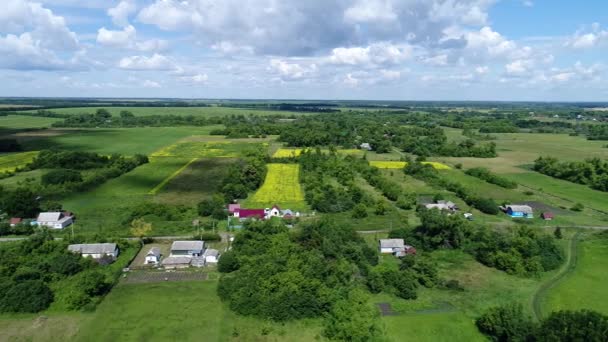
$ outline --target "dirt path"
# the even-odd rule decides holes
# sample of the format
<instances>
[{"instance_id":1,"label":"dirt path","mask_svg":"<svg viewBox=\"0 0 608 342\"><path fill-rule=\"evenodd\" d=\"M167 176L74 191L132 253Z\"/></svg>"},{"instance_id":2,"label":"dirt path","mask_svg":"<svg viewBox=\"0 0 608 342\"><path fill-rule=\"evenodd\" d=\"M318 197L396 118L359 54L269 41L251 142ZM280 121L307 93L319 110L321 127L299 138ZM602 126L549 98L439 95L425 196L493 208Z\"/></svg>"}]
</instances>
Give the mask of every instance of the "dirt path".
<instances>
[{"instance_id":1,"label":"dirt path","mask_svg":"<svg viewBox=\"0 0 608 342\"><path fill-rule=\"evenodd\" d=\"M542 317L542 302L550 290L568 275L576 269L578 254L578 240L581 232L577 231L572 237L569 243L566 262L559 271L558 273L549 279L539 287L532 297L532 306L535 319L539 321Z\"/></svg>"}]
</instances>

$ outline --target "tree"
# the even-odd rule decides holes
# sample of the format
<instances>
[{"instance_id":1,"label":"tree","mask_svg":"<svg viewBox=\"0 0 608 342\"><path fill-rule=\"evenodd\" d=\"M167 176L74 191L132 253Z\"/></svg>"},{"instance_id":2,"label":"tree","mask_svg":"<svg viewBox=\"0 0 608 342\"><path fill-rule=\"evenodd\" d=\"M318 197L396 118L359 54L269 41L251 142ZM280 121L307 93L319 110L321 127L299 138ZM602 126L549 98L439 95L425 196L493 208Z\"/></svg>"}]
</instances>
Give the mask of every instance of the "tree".
<instances>
[{"instance_id":1,"label":"tree","mask_svg":"<svg viewBox=\"0 0 608 342\"><path fill-rule=\"evenodd\" d=\"M492 308L476 320L476 324L480 332L488 336L494 341L500 342L521 341L529 341L533 335L535 327L528 318L524 316L521 305L507 305L500 307Z\"/></svg>"},{"instance_id":2,"label":"tree","mask_svg":"<svg viewBox=\"0 0 608 342\"><path fill-rule=\"evenodd\" d=\"M67 276L76 274L82 270L81 256L73 253L65 253L56 256L50 260L49 269L51 272Z\"/></svg>"},{"instance_id":3,"label":"tree","mask_svg":"<svg viewBox=\"0 0 608 342\"><path fill-rule=\"evenodd\" d=\"M22 312L35 313L47 309L53 300L53 294L50 288L40 280L27 280L29 281L18 282L11 286L2 294L0 294L0 312Z\"/></svg>"},{"instance_id":4,"label":"tree","mask_svg":"<svg viewBox=\"0 0 608 342\"><path fill-rule=\"evenodd\" d=\"M580 311L564 311L554 312L542 322L538 330L537 337L538 341L594 341L608 341L608 317L599 313L587 310Z\"/></svg>"},{"instance_id":5,"label":"tree","mask_svg":"<svg viewBox=\"0 0 608 342\"><path fill-rule=\"evenodd\" d=\"M36 195L28 189L21 188L10 192L7 192L2 199L1 207L11 216L16 217L22 217L26 218L31 217L35 217L40 211L38 200Z\"/></svg>"},{"instance_id":6,"label":"tree","mask_svg":"<svg viewBox=\"0 0 608 342\"><path fill-rule=\"evenodd\" d=\"M228 251L221 255L221 257L218 262L218 271L222 273L229 273L235 271L239 268L239 264L236 256L234 252L230 251Z\"/></svg>"},{"instance_id":7,"label":"tree","mask_svg":"<svg viewBox=\"0 0 608 342\"><path fill-rule=\"evenodd\" d=\"M147 223L143 218L136 218L138 219L134 219L131 223L131 228L130 230L132 235L141 239L142 241L145 236L147 236L152 230L152 225L151 223Z\"/></svg>"},{"instance_id":8,"label":"tree","mask_svg":"<svg viewBox=\"0 0 608 342\"><path fill-rule=\"evenodd\" d=\"M96 118L104 120L111 119L112 116L110 112L107 110L103 108L101 108L96 111L95 116Z\"/></svg>"},{"instance_id":9,"label":"tree","mask_svg":"<svg viewBox=\"0 0 608 342\"><path fill-rule=\"evenodd\" d=\"M377 215L385 215L387 210L385 203L383 200L379 200L376 205L374 212Z\"/></svg>"},{"instance_id":10,"label":"tree","mask_svg":"<svg viewBox=\"0 0 608 342\"><path fill-rule=\"evenodd\" d=\"M59 169L57 170L52 170L45 174L41 178L41 183L44 185L54 185L68 183L82 182L83 179L81 173L75 170L63 169Z\"/></svg>"},{"instance_id":11,"label":"tree","mask_svg":"<svg viewBox=\"0 0 608 342\"><path fill-rule=\"evenodd\" d=\"M378 311L368 303L367 297L363 291L355 289L348 294L347 298L336 301L325 320L324 335L331 340L360 342L376 340L380 339L382 332L377 323Z\"/></svg>"},{"instance_id":12,"label":"tree","mask_svg":"<svg viewBox=\"0 0 608 342\"><path fill-rule=\"evenodd\" d=\"M359 219L367 217L368 215L366 207L364 204L360 203L355 206L352 211L352 217L355 218Z\"/></svg>"},{"instance_id":13,"label":"tree","mask_svg":"<svg viewBox=\"0 0 608 342\"><path fill-rule=\"evenodd\" d=\"M554 237L557 239L562 239L563 237L562 230L561 232L561 227L557 227L554 232Z\"/></svg>"}]
</instances>

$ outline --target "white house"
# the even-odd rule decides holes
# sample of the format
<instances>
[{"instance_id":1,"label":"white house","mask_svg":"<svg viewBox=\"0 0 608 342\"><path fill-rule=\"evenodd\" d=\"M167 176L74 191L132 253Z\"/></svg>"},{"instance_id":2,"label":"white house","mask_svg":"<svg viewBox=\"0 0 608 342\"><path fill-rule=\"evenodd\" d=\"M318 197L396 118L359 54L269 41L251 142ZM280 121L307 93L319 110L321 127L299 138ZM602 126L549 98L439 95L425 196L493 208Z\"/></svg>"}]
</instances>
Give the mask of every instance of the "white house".
<instances>
[{"instance_id":1,"label":"white house","mask_svg":"<svg viewBox=\"0 0 608 342\"><path fill-rule=\"evenodd\" d=\"M275 205L273 207L269 209L267 208L263 211L265 211L265 215L267 219L273 217L281 217L281 211L279 207Z\"/></svg>"},{"instance_id":2,"label":"white house","mask_svg":"<svg viewBox=\"0 0 608 342\"><path fill-rule=\"evenodd\" d=\"M72 216L66 215L61 212L43 212L38 215L36 222L38 226L45 226L52 229L62 229L72 224L73 220Z\"/></svg>"},{"instance_id":3,"label":"white house","mask_svg":"<svg viewBox=\"0 0 608 342\"><path fill-rule=\"evenodd\" d=\"M203 255L204 249L204 241L174 241L171 247L170 256L173 257L199 257Z\"/></svg>"},{"instance_id":4,"label":"white house","mask_svg":"<svg viewBox=\"0 0 608 342\"><path fill-rule=\"evenodd\" d=\"M119 249L115 243L95 243L93 244L73 244L68 246L68 250L74 253L78 253L83 257L90 257L94 259L100 259L105 256L111 257L112 259L116 259L119 254Z\"/></svg>"},{"instance_id":5,"label":"white house","mask_svg":"<svg viewBox=\"0 0 608 342\"><path fill-rule=\"evenodd\" d=\"M380 253L385 254L392 254L396 251L405 248L405 244L404 239L380 239L379 242L379 249Z\"/></svg>"},{"instance_id":6,"label":"white house","mask_svg":"<svg viewBox=\"0 0 608 342\"><path fill-rule=\"evenodd\" d=\"M205 259L205 263L210 264L215 264L218 262L219 258L219 251L214 249L206 249L203 255Z\"/></svg>"},{"instance_id":7,"label":"white house","mask_svg":"<svg viewBox=\"0 0 608 342\"><path fill-rule=\"evenodd\" d=\"M148 265L151 264L158 265L160 262L161 256L161 252L160 248L156 247L152 247L146 255L144 264Z\"/></svg>"}]
</instances>

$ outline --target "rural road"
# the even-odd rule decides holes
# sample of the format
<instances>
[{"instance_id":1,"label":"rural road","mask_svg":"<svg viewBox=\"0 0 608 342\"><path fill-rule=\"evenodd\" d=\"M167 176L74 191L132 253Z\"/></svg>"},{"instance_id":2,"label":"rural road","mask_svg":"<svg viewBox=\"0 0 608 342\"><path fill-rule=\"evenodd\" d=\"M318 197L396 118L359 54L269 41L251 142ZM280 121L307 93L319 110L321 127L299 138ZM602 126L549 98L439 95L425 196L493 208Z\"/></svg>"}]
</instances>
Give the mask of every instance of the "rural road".
<instances>
[{"instance_id":1,"label":"rural road","mask_svg":"<svg viewBox=\"0 0 608 342\"><path fill-rule=\"evenodd\" d=\"M542 318L542 302L549 291L576 268L578 255L578 248L577 250L579 235L580 237L581 232L577 231L570 240L568 249L566 262L555 276L549 279L537 289L532 298L532 305L534 317L539 322Z\"/></svg>"}]
</instances>

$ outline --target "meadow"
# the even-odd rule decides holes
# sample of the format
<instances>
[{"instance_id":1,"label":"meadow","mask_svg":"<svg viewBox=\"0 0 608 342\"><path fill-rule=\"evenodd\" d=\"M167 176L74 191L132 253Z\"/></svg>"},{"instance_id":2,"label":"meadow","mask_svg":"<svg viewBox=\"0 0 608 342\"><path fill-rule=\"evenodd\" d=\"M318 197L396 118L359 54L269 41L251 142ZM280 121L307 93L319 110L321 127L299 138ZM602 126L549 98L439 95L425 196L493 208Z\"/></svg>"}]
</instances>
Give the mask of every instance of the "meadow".
<instances>
[{"instance_id":1,"label":"meadow","mask_svg":"<svg viewBox=\"0 0 608 342\"><path fill-rule=\"evenodd\" d=\"M377 167L381 169L402 169L407 166L407 162L401 161L391 161L375 160L371 160L369 165ZM420 162L425 165L430 165L434 168L438 170L449 170L452 168L445 164L437 162Z\"/></svg>"},{"instance_id":2,"label":"meadow","mask_svg":"<svg viewBox=\"0 0 608 342\"><path fill-rule=\"evenodd\" d=\"M279 205L282 209L303 210L307 210L307 205L304 199L304 194L299 181L300 166L297 164L267 164L268 172L262 186L251 196L242 203L246 207L255 207L268 208L274 205Z\"/></svg>"},{"instance_id":3,"label":"meadow","mask_svg":"<svg viewBox=\"0 0 608 342\"><path fill-rule=\"evenodd\" d=\"M209 142L193 141L181 141L179 142L165 147L149 155L153 158L166 157L214 158L233 158L241 156L245 150L254 148L258 144L242 142L220 141Z\"/></svg>"},{"instance_id":4,"label":"meadow","mask_svg":"<svg viewBox=\"0 0 608 342\"><path fill-rule=\"evenodd\" d=\"M63 120L57 118L37 117L21 115L8 115L6 116L0 116L0 127L12 129L40 128L50 127L53 123Z\"/></svg>"},{"instance_id":5,"label":"meadow","mask_svg":"<svg viewBox=\"0 0 608 342\"><path fill-rule=\"evenodd\" d=\"M39 153L36 151L29 151L31 152L16 153L8 154L4 154L0 155L0 173L7 172L12 172L16 169L24 166L31 162Z\"/></svg>"}]
</instances>

